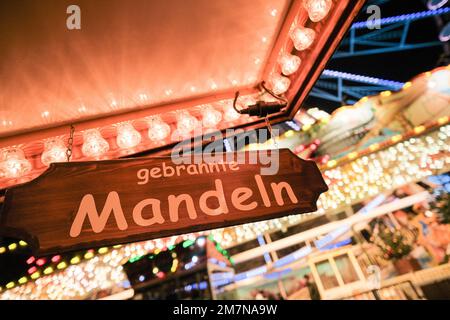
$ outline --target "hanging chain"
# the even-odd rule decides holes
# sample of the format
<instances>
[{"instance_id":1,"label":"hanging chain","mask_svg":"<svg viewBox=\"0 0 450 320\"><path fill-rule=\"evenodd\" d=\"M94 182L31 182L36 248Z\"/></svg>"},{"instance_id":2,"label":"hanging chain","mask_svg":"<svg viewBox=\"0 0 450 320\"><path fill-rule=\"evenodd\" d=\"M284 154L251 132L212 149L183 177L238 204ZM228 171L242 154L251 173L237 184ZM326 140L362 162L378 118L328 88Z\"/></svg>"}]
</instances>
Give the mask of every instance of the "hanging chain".
<instances>
[{"instance_id":1,"label":"hanging chain","mask_svg":"<svg viewBox=\"0 0 450 320\"><path fill-rule=\"evenodd\" d=\"M265 121L266 125L268 129L272 140L273 140L275 148L278 149L279 149L279 147L272 130L272 127L269 120L268 116L266 114Z\"/></svg>"},{"instance_id":2,"label":"hanging chain","mask_svg":"<svg viewBox=\"0 0 450 320\"><path fill-rule=\"evenodd\" d=\"M70 132L68 140L68 144L66 152L67 162L71 162L70 161L72 154L73 143L74 137L75 128L72 124L70 127Z\"/></svg>"}]
</instances>

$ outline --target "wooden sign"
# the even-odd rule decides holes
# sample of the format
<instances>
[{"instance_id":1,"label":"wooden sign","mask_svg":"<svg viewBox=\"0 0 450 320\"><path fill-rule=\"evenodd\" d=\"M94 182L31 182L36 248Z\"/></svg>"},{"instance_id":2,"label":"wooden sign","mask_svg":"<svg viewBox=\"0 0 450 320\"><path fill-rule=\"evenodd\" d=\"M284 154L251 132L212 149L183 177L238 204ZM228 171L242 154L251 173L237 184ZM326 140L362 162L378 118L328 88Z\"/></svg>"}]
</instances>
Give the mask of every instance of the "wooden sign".
<instances>
[{"instance_id":1,"label":"wooden sign","mask_svg":"<svg viewBox=\"0 0 450 320\"><path fill-rule=\"evenodd\" d=\"M175 164L170 157L146 158L85 162L76 162L52 164L47 171L33 181L8 189L6 193L4 207L0 217L0 235L23 239L39 254L45 254L131 242L229 226L295 214L315 211L317 198L328 189L319 170L314 162L300 159L287 149L273 151L267 150L215 155L216 164L197 156L191 164ZM266 159L270 157L278 167L276 175L263 175L261 169L270 167ZM219 155L221 160L217 163Z\"/></svg>"}]
</instances>

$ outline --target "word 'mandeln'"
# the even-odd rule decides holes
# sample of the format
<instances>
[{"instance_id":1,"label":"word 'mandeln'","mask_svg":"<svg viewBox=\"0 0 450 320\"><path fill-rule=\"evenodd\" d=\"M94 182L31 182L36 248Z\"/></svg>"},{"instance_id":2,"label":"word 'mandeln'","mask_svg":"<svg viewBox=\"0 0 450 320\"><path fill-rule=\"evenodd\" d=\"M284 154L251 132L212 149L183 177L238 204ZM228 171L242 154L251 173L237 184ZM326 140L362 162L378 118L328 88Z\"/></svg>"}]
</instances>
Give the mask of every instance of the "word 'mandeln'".
<instances>
[{"instance_id":1,"label":"word 'mandeln'","mask_svg":"<svg viewBox=\"0 0 450 320\"><path fill-rule=\"evenodd\" d=\"M203 192L197 200L187 193L177 194L170 194L165 200L165 207L168 207L169 221L175 223L179 221L180 207L186 208L189 219L196 220L200 213L210 216L224 215L231 212L248 211L254 210L260 204L257 200L262 201L262 205L268 208L273 205L272 201L275 200L277 206L285 206L283 195L287 195L292 204L298 204L298 199L291 186L288 182L270 183L270 188L266 188L261 176L257 174L254 178L257 188L257 196L250 187L238 186L226 198L224 191L222 179L215 179L213 189ZM87 194L83 196L77 212L70 229L70 237L79 237L86 217L92 227L93 232L102 233L112 212L119 230L126 230L129 226L125 215L131 213L134 224L143 227L166 223L166 218L161 214L162 200L154 198L146 198L137 203L131 212L124 212L121 204L120 195L115 191L110 191L102 210L98 213L95 200L93 194ZM146 210L144 218L144 209Z\"/></svg>"}]
</instances>

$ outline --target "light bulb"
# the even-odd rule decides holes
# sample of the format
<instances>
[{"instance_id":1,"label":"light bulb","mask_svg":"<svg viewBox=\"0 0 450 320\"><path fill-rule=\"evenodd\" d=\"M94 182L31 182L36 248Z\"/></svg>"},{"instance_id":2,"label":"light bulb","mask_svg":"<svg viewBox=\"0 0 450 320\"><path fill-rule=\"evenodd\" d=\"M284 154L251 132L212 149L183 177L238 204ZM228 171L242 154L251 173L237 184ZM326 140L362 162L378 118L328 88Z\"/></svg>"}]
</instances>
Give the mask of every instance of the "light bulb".
<instances>
[{"instance_id":1,"label":"light bulb","mask_svg":"<svg viewBox=\"0 0 450 320\"><path fill-rule=\"evenodd\" d=\"M22 176L31 171L32 166L30 162L26 159L23 151L18 148L13 147L9 148L3 150L1 155L0 170L0 177L13 178L17 178Z\"/></svg>"},{"instance_id":2,"label":"light bulb","mask_svg":"<svg viewBox=\"0 0 450 320\"><path fill-rule=\"evenodd\" d=\"M198 246L203 247L204 247L204 246L206 242L206 238L204 237L199 237L196 241Z\"/></svg>"},{"instance_id":3,"label":"light bulb","mask_svg":"<svg viewBox=\"0 0 450 320\"><path fill-rule=\"evenodd\" d=\"M44 142L44 151L41 156L41 160L44 165L48 166L52 163L57 162L63 162L67 161L67 156L66 154L67 148L61 138L53 138Z\"/></svg>"},{"instance_id":4,"label":"light bulb","mask_svg":"<svg viewBox=\"0 0 450 320\"><path fill-rule=\"evenodd\" d=\"M290 79L281 75L275 74L271 77L270 81L271 87L273 92L277 95L285 93L288 89L290 85Z\"/></svg>"},{"instance_id":5,"label":"light bulb","mask_svg":"<svg viewBox=\"0 0 450 320\"><path fill-rule=\"evenodd\" d=\"M224 101L223 103L222 101L223 109L223 116L225 121L231 122L237 120L241 115L234 109L231 101Z\"/></svg>"},{"instance_id":6,"label":"light bulb","mask_svg":"<svg viewBox=\"0 0 450 320\"><path fill-rule=\"evenodd\" d=\"M109 145L107 141L102 137L100 131L97 129L91 129L83 132L83 138L84 142L82 148L82 152L84 156L97 158L101 156L109 150Z\"/></svg>"},{"instance_id":7,"label":"light bulb","mask_svg":"<svg viewBox=\"0 0 450 320\"><path fill-rule=\"evenodd\" d=\"M291 75L297 71L301 64L301 60L298 56L286 53L281 55L278 61L280 65L282 73L287 76Z\"/></svg>"},{"instance_id":8,"label":"light bulb","mask_svg":"<svg viewBox=\"0 0 450 320\"><path fill-rule=\"evenodd\" d=\"M294 46L298 51L302 51L305 50L311 46L314 41L316 35L315 31L309 28L297 27L292 31L291 36Z\"/></svg>"},{"instance_id":9,"label":"light bulb","mask_svg":"<svg viewBox=\"0 0 450 320\"><path fill-rule=\"evenodd\" d=\"M314 22L317 22L321 20L327 16L331 8L332 2L331 0L303 0L303 4L308 13L310 20Z\"/></svg>"},{"instance_id":10,"label":"light bulb","mask_svg":"<svg viewBox=\"0 0 450 320\"><path fill-rule=\"evenodd\" d=\"M204 127L209 128L215 128L222 118L222 113L212 107L208 105L202 108L202 123Z\"/></svg>"},{"instance_id":11,"label":"light bulb","mask_svg":"<svg viewBox=\"0 0 450 320\"><path fill-rule=\"evenodd\" d=\"M188 113L190 112L185 111L181 111L177 113L177 129L180 135L186 136L190 134L195 128L199 126L199 121L193 116Z\"/></svg>"},{"instance_id":12,"label":"light bulb","mask_svg":"<svg viewBox=\"0 0 450 320\"><path fill-rule=\"evenodd\" d=\"M171 130L170 126L166 123L158 116L154 116L149 119L149 121L148 136L151 141L156 142L163 140L170 134Z\"/></svg>"},{"instance_id":13,"label":"light bulb","mask_svg":"<svg viewBox=\"0 0 450 320\"><path fill-rule=\"evenodd\" d=\"M120 148L124 149L136 147L141 141L141 136L139 132L135 129L131 123L125 122L117 125L117 139L116 137L117 144Z\"/></svg>"}]
</instances>

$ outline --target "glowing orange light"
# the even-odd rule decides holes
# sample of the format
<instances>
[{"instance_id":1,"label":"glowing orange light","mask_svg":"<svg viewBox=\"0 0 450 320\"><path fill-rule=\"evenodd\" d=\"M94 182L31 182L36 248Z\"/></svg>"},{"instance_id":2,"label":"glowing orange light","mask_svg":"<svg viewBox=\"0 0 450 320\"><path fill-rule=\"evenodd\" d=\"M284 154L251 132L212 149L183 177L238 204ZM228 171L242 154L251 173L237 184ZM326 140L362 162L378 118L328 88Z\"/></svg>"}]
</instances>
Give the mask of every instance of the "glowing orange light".
<instances>
[{"instance_id":1,"label":"glowing orange light","mask_svg":"<svg viewBox=\"0 0 450 320\"><path fill-rule=\"evenodd\" d=\"M332 2L331 0L304 0L304 2L303 3L308 12L310 20L314 22L317 22L321 20L327 16L331 8Z\"/></svg>"},{"instance_id":2,"label":"glowing orange light","mask_svg":"<svg viewBox=\"0 0 450 320\"><path fill-rule=\"evenodd\" d=\"M90 157L97 158L101 156L109 150L109 145L107 141L102 137L100 131L96 129L91 129L83 132L83 136L84 142L82 148L82 152L84 156Z\"/></svg>"},{"instance_id":3,"label":"glowing orange light","mask_svg":"<svg viewBox=\"0 0 450 320\"><path fill-rule=\"evenodd\" d=\"M293 30L291 34L291 38L294 44L294 46L297 50L302 51L307 49L311 46L314 41L316 34L314 30L309 28L298 27Z\"/></svg>"},{"instance_id":4,"label":"glowing orange light","mask_svg":"<svg viewBox=\"0 0 450 320\"><path fill-rule=\"evenodd\" d=\"M301 64L301 59L297 56L290 54L285 53L281 55L278 61L280 65L282 73L287 76L291 75L297 71Z\"/></svg>"},{"instance_id":5,"label":"glowing orange light","mask_svg":"<svg viewBox=\"0 0 450 320\"><path fill-rule=\"evenodd\" d=\"M67 158L66 154L67 148L61 138L53 138L44 142L44 151L41 156L41 160L44 165L48 166L52 163L57 162L66 162Z\"/></svg>"},{"instance_id":6,"label":"glowing orange light","mask_svg":"<svg viewBox=\"0 0 450 320\"><path fill-rule=\"evenodd\" d=\"M135 129L131 123L122 123L118 124L117 129L117 139L116 137L117 144L120 148L124 149L136 147L141 141L142 138L139 132Z\"/></svg>"}]
</instances>

